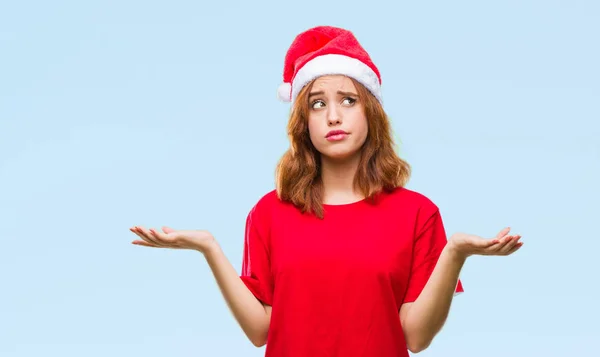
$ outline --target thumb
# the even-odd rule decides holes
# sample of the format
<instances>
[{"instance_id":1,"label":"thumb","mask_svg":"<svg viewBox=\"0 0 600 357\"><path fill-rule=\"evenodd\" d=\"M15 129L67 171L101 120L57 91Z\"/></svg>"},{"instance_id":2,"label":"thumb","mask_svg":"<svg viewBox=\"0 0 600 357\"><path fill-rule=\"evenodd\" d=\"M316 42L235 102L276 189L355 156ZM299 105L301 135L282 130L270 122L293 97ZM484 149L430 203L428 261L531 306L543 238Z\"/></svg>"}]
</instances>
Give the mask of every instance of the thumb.
<instances>
[{"instance_id":1,"label":"thumb","mask_svg":"<svg viewBox=\"0 0 600 357\"><path fill-rule=\"evenodd\" d=\"M168 234L174 232L175 232L175 230L169 227L165 226L163 226L162 229L164 233Z\"/></svg>"},{"instance_id":2,"label":"thumb","mask_svg":"<svg viewBox=\"0 0 600 357\"><path fill-rule=\"evenodd\" d=\"M503 229L496 235L495 239L500 239L502 238L509 233L511 229L510 227L507 227Z\"/></svg>"}]
</instances>

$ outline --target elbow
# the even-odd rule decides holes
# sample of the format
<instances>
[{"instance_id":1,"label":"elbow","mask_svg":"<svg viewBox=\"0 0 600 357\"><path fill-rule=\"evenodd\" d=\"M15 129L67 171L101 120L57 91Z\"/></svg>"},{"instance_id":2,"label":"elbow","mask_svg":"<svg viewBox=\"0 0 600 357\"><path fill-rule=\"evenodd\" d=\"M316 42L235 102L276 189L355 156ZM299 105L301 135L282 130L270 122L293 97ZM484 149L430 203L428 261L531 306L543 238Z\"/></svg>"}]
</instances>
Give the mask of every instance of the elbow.
<instances>
[{"instance_id":1,"label":"elbow","mask_svg":"<svg viewBox=\"0 0 600 357\"><path fill-rule=\"evenodd\" d=\"M417 338L407 339L407 347L410 352L414 354L416 354L425 350L429 347L432 341L432 340L427 338L421 337L422 338Z\"/></svg>"},{"instance_id":2,"label":"elbow","mask_svg":"<svg viewBox=\"0 0 600 357\"><path fill-rule=\"evenodd\" d=\"M429 348L440 329L440 328L434 326L430 323L423 325L422 320L418 323L406 320L404 322L404 335L407 348L411 353L416 354Z\"/></svg>"},{"instance_id":3,"label":"elbow","mask_svg":"<svg viewBox=\"0 0 600 357\"><path fill-rule=\"evenodd\" d=\"M416 344L408 345L408 349L411 353L416 354L425 350L429 347L429 346L428 342L427 344Z\"/></svg>"},{"instance_id":4,"label":"elbow","mask_svg":"<svg viewBox=\"0 0 600 357\"><path fill-rule=\"evenodd\" d=\"M251 343L256 347L259 348L264 346L265 344L266 346L266 339L251 339Z\"/></svg>"},{"instance_id":5,"label":"elbow","mask_svg":"<svg viewBox=\"0 0 600 357\"><path fill-rule=\"evenodd\" d=\"M250 342L256 347L259 348L265 346L267 343L269 331L270 319L270 307L265 310L266 314L258 316L249 324L242 325L245 333Z\"/></svg>"},{"instance_id":6,"label":"elbow","mask_svg":"<svg viewBox=\"0 0 600 357\"><path fill-rule=\"evenodd\" d=\"M267 332L260 331L258 332L253 334L248 336L248 337L250 341L255 347L259 348L265 346L267 342Z\"/></svg>"},{"instance_id":7,"label":"elbow","mask_svg":"<svg viewBox=\"0 0 600 357\"><path fill-rule=\"evenodd\" d=\"M270 317L270 308L267 314L259 314L259 316L253 316L252 319L242 321L240 325L245 334L248 339L255 347L259 348L265 346L267 343L269 333Z\"/></svg>"}]
</instances>

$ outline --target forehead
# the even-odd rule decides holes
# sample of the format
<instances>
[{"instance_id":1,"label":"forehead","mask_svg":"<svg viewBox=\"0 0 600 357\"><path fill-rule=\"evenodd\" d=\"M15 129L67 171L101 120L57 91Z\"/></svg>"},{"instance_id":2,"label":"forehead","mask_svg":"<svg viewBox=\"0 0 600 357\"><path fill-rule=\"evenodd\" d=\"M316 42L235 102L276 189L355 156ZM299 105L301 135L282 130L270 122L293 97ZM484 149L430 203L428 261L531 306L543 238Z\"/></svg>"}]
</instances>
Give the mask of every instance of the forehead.
<instances>
[{"instance_id":1,"label":"forehead","mask_svg":"<svg viewBox=\"0 0 600 357\"><path fill-rule=\"evenodd\" d=\"M349 78L345 76L341 75L329 75L325 76L321 76L315 80L312 86L313 90L319 90L326 91L330 90L337 91L337 90L344 91L356 91L353 81Z\"/></svg>"}]
</instances>

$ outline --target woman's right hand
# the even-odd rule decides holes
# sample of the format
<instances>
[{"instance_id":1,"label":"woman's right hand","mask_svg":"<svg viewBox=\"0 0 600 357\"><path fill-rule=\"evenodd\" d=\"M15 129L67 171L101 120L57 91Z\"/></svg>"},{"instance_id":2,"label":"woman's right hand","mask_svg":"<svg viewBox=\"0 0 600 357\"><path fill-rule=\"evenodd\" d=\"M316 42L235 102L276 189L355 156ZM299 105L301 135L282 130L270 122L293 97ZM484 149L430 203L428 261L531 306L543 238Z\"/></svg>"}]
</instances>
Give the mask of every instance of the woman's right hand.
<instances>
[{"instance_id":1,"label":"woman's right hand","mask_svg":"<svg viewBox=\"0 0 600 357\"><path fill-rule=\"evenodd\" d=\"M160 248L185 249L196 250L204 254L215 247L217 245L216 241L210 232L203 230L177 230L167 227L163 227L161 232L154 229L146 229L140 226L136 226L129 229L143 240L134 240L132 244L149 247Z\"/></svg>"},{"instance_id":2,"label":"woman's right hand","mask_svg":"<svg viewBox=\"0 0 600 357\"><path fill-rule=\"evenodd\" d=\"M175 230L164 226L162 232L152 229L147 229L139 227L133 227L130 229L142 239L131 242L134 244L149 247L183 249L190 249L199 251L203 254L228 305L232 311L235 318L250 341L258 347L266 344L270 322L271 308L265 306L256 298L243 281L236 270L227 258L210 232L202 230Z\"/></svg>"}]
</instances>

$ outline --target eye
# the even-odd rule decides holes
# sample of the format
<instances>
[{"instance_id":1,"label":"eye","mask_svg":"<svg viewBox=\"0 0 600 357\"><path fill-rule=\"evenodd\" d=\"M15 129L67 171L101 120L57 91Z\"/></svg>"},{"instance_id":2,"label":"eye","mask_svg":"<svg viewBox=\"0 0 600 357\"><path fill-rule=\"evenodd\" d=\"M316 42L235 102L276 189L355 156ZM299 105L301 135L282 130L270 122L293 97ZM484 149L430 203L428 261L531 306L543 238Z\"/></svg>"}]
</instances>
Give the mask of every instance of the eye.
<instances>
[{"instance_id":1,"label":"eye","mask_svg":"<svg viewBox=\"0 0 600 357\"><path fill-rule=\"evenodd\" d=\"M356 101L356 99L350 97L346 97L343 102L344 102L349 105L351 105L355 103Z\"/></svg>"},{"instance_id":2,"label":"eye","mask_svg":"<svg viewBox=\"0 0 600 357\"><path fill-rule=\"evenodd\" d=\"M326 104L321 100L315 100L317 101L313 101L311 104L312 109L317 109L322 107ZM321 106L317 106L317 104L321 104Z\"/></svg>"}]
</instances>

